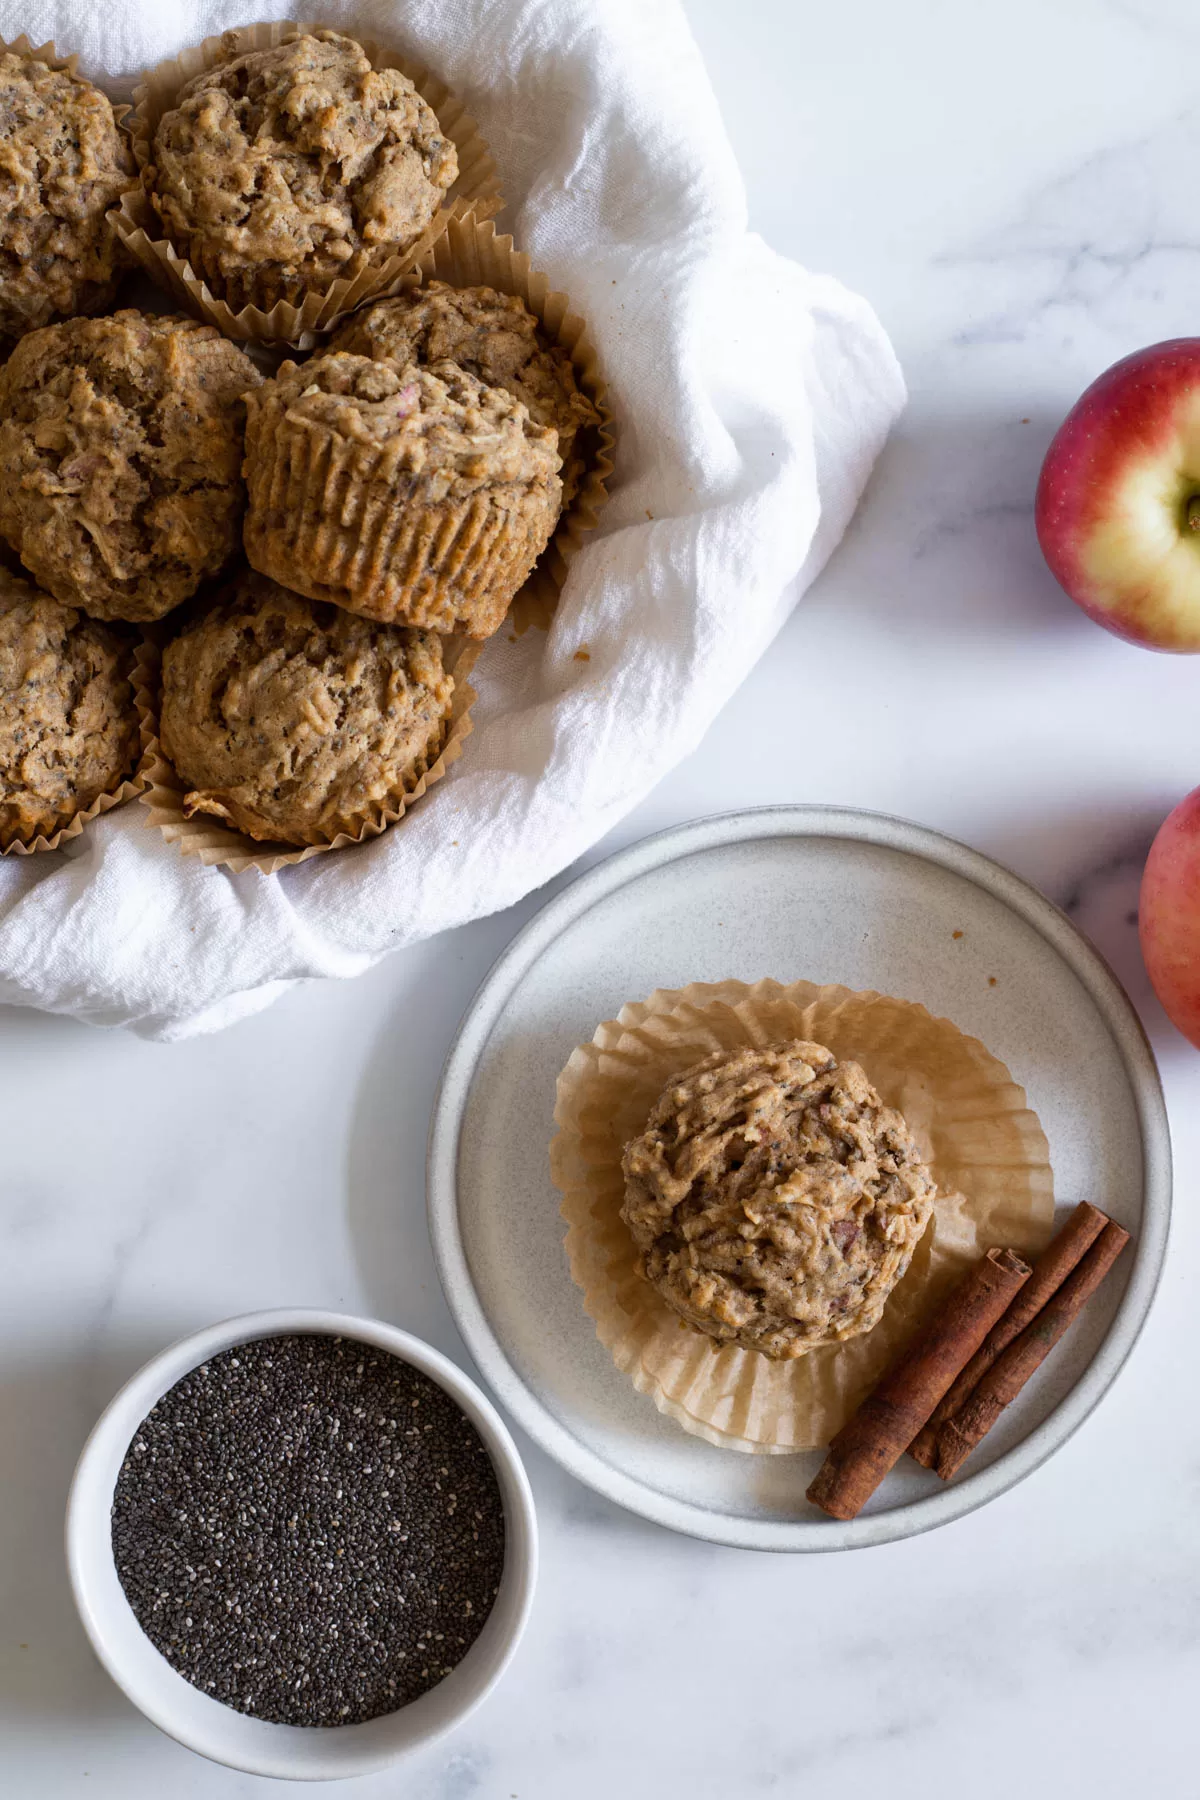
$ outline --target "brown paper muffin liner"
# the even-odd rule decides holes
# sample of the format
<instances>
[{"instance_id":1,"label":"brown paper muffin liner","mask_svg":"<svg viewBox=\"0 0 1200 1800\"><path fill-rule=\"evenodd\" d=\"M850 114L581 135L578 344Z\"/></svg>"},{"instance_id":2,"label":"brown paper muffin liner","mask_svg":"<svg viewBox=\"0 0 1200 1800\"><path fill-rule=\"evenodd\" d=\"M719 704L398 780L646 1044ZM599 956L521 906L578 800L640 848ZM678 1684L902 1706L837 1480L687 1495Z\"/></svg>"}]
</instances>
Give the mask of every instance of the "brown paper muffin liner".
<instances>
[{"instance_id":1,"label":"brown paper muffin liner","mask_svg":"<svg viewBox=\"0 0 1200 1800\"><path fill-rule=\"evenodd\" d=\"M0 855L29 855L57 849L78 836L92 820L142 795L148 785L150 762L149 746L142 700L147 658L153 654L144 636L136 653L131 677L139 722L140 745L138 762L133 773L121 782L118 787L97 797L88 807L75 814L68 823L47 837L41 834L27 843L17 839L0 845Z\"/></svg>"},{"instance_id":2,"label":"brown paper muffin liner","mask_svg":"<svg viewBox=\"0 0 1200 1800\"><path fill-rule=\"evenodd\" d=\"M46 64L49 68L75 75L78 71L78 55L74 53L68 56L59 55L52 40L35 47L24 32L14 40L6 40L0 36L0 53L11 53ZM121 110L122 115L128 114L130 109L126 107ZM114 112L119 111L114 104Z\"/></svg>"},{"instance_id":3,"label":"brown paper muffin liner","mask_svg":"<svg viewBox=\"0 0 1200 1800\"><path fill-rule=\"evenodd\" d=\"M453 219L473 215L487 218L504 205L494 162L473 118L451 90L422 64L360 37L358 41L375 68L399 68L435 112L444 133L456 144L460 172L443 206L418 241L401 255L378 254L348 277L336 279L326 290L308 292L301 303L279 300L268 312L249 304L238 310L212 292L204 279L162 234L161 225L142 185L132 190L111 216L121 243L154 280L186 308L235 340L310 347L315 333L327 329L368 299L393 292ZM147 166L157 123L187 80L235 54L274 46L315 30L345 30L318 22L278 21L245 26L211 38L143 73L127 123L139 169Z\"/></svg>"},{"instance_id":4,"label":"brown paper muffin liner","mask_svg":"<svg viewBox=\"0 0 1200 1800\"><path fill-rule=\"evenodd\" d=\"M141 802L149 809L148 826L155 827L186 856L196 856L204 865L226 867L236 873L252 867L267 875L318 856L375 838L399 821L458 759L471 729L470 709L477 695L466 679L480 647L462 638L443 638L443 666L454 676L455 688L439 753L412 786L396 792L386 805L374 808L354 834L341 833L329 843L302 847L260 842L208 814L189 818L183 809L186 788L161 748L158 719L161 690L161 652L169 634L161 630L148 638L146 658L139 666L136 694L144 744L145 783Z\"/></svg>"},{"instance_id":5,"label":"brown paper muffin liner","mask_svg":"<svg viewBox=\"0 0 1200 1800\"><path fill-rule=\"evenodd\" d=\"M493 221L477 219L454 220L441 238L424 252L417 267L401 283L407 289L438 279L454 287L486 286L521 299L540 321L550 340L561 348L571 360L579 386L596 408L601 421L583 437L588 462L580 488L559 520L552 539L509 608L508 621L519 635L532 626L549 626L571 561L596 526L607 497L607 481L613 470L614 426L595 350L583 319L573 312L566 294L551 289L548 277L532 269L529 256L515 250L512 237L498 234Z\"/></svg>"},{"instance_id":6,"label":"brown paper muffin liner","mask_svg":"<svg viewBox=\"0 0 1200 1800\"><path fill-rule=\"evenodd\" d=\"M996 1244L1035 1256L1050 1238L1055 1208L1047 1140L1019 1085L983 1045L915 1003L842 987L763 980L751 986L733 981L656 992L644 1003L627 1005L573 1053L558 1082L550 1169L563 1197L567 1259L601 1341L637 1388L688 1431L718 1446L754 1453L786 1453L825 1446L968 1265ZM784 1363L710 1339L684 1324L637 1271L633 1240L619 1214L624 1192L621 1161L624 1144L643 1129L652 1106L672 1076L712 1053L787 1039L811 1040L861 1065L886 1104L902 1112L921 1146L939 1189L933 1218L875 1330Z\"/></svg>"}]
</instances>

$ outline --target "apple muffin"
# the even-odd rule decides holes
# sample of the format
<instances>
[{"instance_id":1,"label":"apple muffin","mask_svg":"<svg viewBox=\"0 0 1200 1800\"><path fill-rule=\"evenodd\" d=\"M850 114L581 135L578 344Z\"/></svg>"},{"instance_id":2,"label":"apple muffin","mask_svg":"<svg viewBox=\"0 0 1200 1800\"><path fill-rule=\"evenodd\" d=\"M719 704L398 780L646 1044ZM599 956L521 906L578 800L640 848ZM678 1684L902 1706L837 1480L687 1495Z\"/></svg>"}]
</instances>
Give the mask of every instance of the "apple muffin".
<instances>
[{"instance_id":1,"label":"apple muffin","mask_svg":"<svg viewBox=\"0 0 1200 1800\"><path fill-rule=\"evenodd\" d=\"M245 549L251 565L292 589L374 619L487 638L498 626L552 532L562 503L556 433L533 423L523 403L446 362L427 369L333 351L299 366L285 361L275 378L247 397Z\"/></svg>"},{"instance_id":2,"label":"apple muffin","mask_svg":"<svg viewBox=\"0 0 1200 1800\"><path fill-rule=\"evenodd\" d=\"M623 1217L637 1246L639 1271L683 1320L709 1337L783 1360L873 1329L931 1217L936 1188L903 1117L883 1104L858 1064L838 1061L823 1045L796 1041L712 1055L672 1081L655 1104L643 1133L625 1146Z\"/></svg>"},{"instance_id":3,"label":"apple muffin","mask_svg":"<svg viewBox=\"0 0 1200 1800\"><path fill-rule=\"evenodd\" d=\"M0 571L0 848L51 836L104 794L115 792L134 771L139 759L139 729L131 680L136 645L132 633L85 617L6 571Z\"/></svg>"},{"instance_id":4,"label":"apple muffin","mask_svg":"<svg viewBox=\"0 0 1200 1800\"><path fill-rule=\"evenodd\" d=\"M166 236L200 276L236 310L251 303L267 310L281 299L297 301L309 290L324 292L336 278L351 278L370 263L406 251L427 231L458 174L456 146L442 133L437 116L399 69L374 69L359 43L323 29L272 47L235 54L185 83L157 125L143 184Z\"/></svg>"},{"instance_id":5,"label":"apple muffin","mask_svg":"<svg viewBox=\"0 0 1200 1800\"><path fill-rule=\"evenodd\" d=\"M10 51L0 54L0 347L53 320L96 311L112 302L118 279L118 245L105 215L136 182L133 156L106 96L82 77Z\"/></svg>"},{"instance_id":6,"label":"apple muffin","mask_svg":"<svg viewBox=\"0 0 1200 1800\"><path fill-rule=\"evenodd\" d=\"M161 746L186 786L184 812L212 814L258 840L303 845L329 843L341 833L354 834L387 805L412 789L440 752L455 683L443 667L441 639L429 632L376 624L288 591L269 579L247 573L221 602L185 627L164 651L160 729Z\"/></svg>"},{"instance_id":7,"label":"apple muffin","mask_svg":"<svg viewBox=\"0 0 1200 1800\"><path fill-rule=\"evenodd\" d=\"M75 319L24 336L0 373L0 531L38 582L61 601L102 619L155 620L172 610L225 565L238 546L244 502L241 468L245 411L242 396L262 379L246 355L212 328L178 316L158 317L127 310L100 319Z\"/></svg>"},{"instance_id":8,"label":"apple muffin","mask_svg":"<svg viewBox=\"0 0 1200 1800\"><path fill-rule=\"evenodd\" d=\"M534 423L557 430L564 506L569 506L580 484L586 464L578 434L599 423L599 414L590 399L579 389L570 357L548 337L535 315L520 297L481 286L458 289L440 280L403 294L369 304L344 323L331 339L329 349L427 366L450 360L488 386L500 387L524 403Z\"/></svg>"}]
</instances>

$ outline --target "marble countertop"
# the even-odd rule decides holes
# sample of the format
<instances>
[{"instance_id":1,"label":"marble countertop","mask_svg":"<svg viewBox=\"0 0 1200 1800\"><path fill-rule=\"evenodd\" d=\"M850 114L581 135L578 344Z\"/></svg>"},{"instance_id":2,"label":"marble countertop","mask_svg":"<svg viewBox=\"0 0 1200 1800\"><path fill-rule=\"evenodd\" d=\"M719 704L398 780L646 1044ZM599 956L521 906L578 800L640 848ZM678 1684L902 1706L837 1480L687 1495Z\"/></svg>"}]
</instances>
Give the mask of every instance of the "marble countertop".
<instances>
[{"instance_id":1,"label":"marble countertop","mask_svg":"<svg viewBox=\"0 0 1200 1800\"><path fill-rule=\"evenodd\" d=\"M1159 1055L1175 1134L1178 1202L1167 1273L1138 1351L1101 1409L1046 1468L980 1513L915 1541L844 1557L768 1558L673 1537L600 1501L530 1448L545 1560L533 1626L504 1684L464 1730L405 1770L354 1784L356 1800L726 1799L819 1789L940 1800L1187 1791L1200 1737L1193 1696L1200 1671L1200 1424L1189 1386L1200 1257L1200 1058L1166 1024L1141 971L1133 919L1140 865L1157 822L1200 777L1200 661L1157 657L1119 644L1076 613L1041 566L1030 518L1036 470L1053 429L1084 384L1121 353L1197 327L1200 16L1188 0L1012 0L1001 14L934 0L864 0L856 8L690 0L689 8L747 176L754 222L776 246L866 292L892 333L913 394L850 535L767 659L692 756L594 855L701 812L812 799L899 812L1007 861L1069 910L1127 983ZM433 1272L422 1206L425 1127L440 1064L459 1013L534 901L387 962L360 982L303 989L224 1035L167 1048L29 1013L0 1010L0 1083L9 1128L0 1198L0 1787L15 1800L226 1800L273 1786L205 1763L157 1735L94 1663L72 1610L59 1543L66 1484L86 1430L119 1383L164 1342L223 1314L294 1301L378 1313L462 1356Z\"/></svg>"}]
</instances>

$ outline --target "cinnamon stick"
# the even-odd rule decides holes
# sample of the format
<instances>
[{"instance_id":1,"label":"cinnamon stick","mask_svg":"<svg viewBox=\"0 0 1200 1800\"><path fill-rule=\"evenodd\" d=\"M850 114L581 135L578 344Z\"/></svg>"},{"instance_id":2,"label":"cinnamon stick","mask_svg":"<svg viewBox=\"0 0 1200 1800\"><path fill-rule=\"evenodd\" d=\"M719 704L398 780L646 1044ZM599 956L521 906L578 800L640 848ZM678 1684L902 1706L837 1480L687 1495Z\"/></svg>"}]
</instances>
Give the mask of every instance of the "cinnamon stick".
<instances>
[{"instance_id":1,"label":"cinnamon stick","mask_svg":"<svg viewBox=\"0 0 1200 1800\"><path fill-rule=\"evenodd\" d=\"M965 1277L921 1336L863 1403L830 1444L824 1464L807 1491L807 1499L838 1520L854 1519L897 1460L1032 1272L1027 1264L1010 1249L992 1249Z\"/></svg>"},{"instance_id":2,"label":"cinnamon stick","mask_svg":"<svg viewBox=\"0 0 1200 1800\"><path fill-rule=\"evenodd\" d=\"M953 1476L1038 1368L1111 1269L1130 1237L1123 1228L1110 1221L1072 1274L984 1376L960 1412L943 1424L937 1437L936 1473L945 1480Z\"/></svg>"},{"instance_id":3,"label":"cinnamon stick","mask_svg":"<svg viewBox=\"0 0 1200 1800\"><path fill-rule=\"evenodd\" d=\"M1040 1257L1032 1264L1032 1275L933 1412L931 1417L909 1446L909 1454L924 1467L932 1469L936 1465L938 1432L945 1421L959 1412L998 1357L1032 1321L1083 1258L1109 1221L1103 1212L1086 1201L1079 1204Z\"/></svg>"}]
</instances>

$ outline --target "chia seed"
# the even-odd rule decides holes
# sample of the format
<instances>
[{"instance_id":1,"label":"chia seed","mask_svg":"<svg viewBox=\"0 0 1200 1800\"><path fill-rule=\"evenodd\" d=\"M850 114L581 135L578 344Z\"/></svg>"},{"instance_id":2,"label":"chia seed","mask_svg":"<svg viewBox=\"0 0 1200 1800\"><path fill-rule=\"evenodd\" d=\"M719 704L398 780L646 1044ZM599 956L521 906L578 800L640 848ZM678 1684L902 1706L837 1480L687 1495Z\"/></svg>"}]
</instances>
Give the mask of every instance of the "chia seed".
<instances>
[{"instance_id":1,"label":"chia seed","mask_svg":"<svg viewBox=\"0 0 1200 1800\"><path fill-rule=\"evenodd\" d=\"M118 1577L142 1629L177 1671L196 1687L255 1719L296 1725L331 1726L361 1722L401 1708L438 1684L464 1657L486 1622L498 1591L504 1560L504 1518L496 1474L479 1434L453 1399L429 1378L392 1355L360 1342L323 1335L291 1335L252 1341L220 1354L182 1378L154 1407L133 1437L115 1485L111 1538Z\"/></svg>"}]
</instances>

